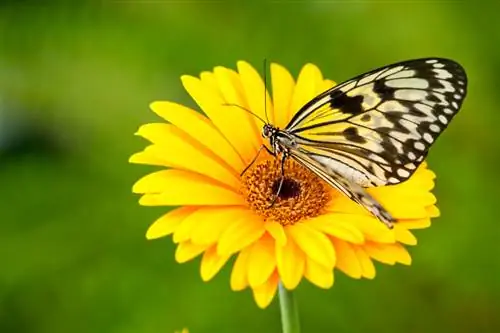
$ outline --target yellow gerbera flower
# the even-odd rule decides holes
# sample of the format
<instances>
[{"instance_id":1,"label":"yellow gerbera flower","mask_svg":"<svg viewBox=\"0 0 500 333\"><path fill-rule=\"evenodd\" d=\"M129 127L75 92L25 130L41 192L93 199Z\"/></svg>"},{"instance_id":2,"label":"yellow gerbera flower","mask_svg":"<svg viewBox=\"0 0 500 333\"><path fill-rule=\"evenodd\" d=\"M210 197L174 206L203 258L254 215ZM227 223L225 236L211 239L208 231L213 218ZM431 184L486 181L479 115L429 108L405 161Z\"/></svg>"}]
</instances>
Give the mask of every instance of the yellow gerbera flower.
<instances>
[{"instance_id":1,"label":"yellow gerbera flower","mask_svg":"<svg viewBox=\"0 0 500 333\"><path fill-rule=\"evenodd\" d=\"M140 127L137 134L152 142L144 151L132 155L130 162L169 167L143 177L134 185L133 192L143 194L139 203L146 206L180 206L163 215L150 226L146 235L149 240L173 234L173 240L177 245L175 257L180 264L202 254L201 276L204 281L212 279L232 256L236 256L230 282L231 288L236 291L251 287L257 306L266 307L275 295L279 281L288 289L295 289L303 277L321 288L330 288L334 282L334 267L353 278L375 278L374 260L391 265L397 263L409 265L412 259L403 245L415 245L417 241L410 230L429 227L431 218L439 215L435 196L430 192L434 185L435 174L423 163L410 179L397 185L367 189L398 221L393 229L389 229L364 209L322 181L308 170L289 159L285 166L286 179L279 198L271 208L269 203L275 191L280 174L278 162L266 153L241 176L242 171L256 155L258 149L264 143L260 134L262 122L238 108L224 105L230 103L246 108L265 118L265 108L271 123L282 129L295 111L317 94L334 85L333 81L324 79L316 66L308 64L303 67L295 83L291 74L279 64L271 64L272 100L265 90L264 83L257 71L248 63L241 61L237 63L237 71L219 66L211 72L202 72L199 78L185 75L181 79L186 90L201 108L205 115L173 102L159 101L151 104L152 110L169 123L146 124Z\"/></svg>"}]
</instances>

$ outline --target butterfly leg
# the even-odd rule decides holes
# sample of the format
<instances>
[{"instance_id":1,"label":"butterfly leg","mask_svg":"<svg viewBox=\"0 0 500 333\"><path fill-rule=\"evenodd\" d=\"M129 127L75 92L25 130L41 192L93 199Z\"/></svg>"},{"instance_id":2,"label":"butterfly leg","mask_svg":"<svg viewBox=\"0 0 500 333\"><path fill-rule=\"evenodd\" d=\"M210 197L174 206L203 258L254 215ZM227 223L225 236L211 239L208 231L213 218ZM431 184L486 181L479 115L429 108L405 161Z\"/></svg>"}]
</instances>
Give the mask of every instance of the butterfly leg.
<instances>
[{"instance_id":1,"label":"butterfly leg","mask_svg":"<svg viewBox=\"0 0 500 333\"><path fill-rule=\"evenodd\" d=\"M285 161L287 157L287 154L285 153L282 154L281 163L281 175L277 190L271 203L269 207L270 208L274 205L280 193L284 182L285 176L284 168L285 164Z\"/></svg>"},{"instance_id":2,"label":"butterfly leg","mask_svg":"<svg viewBox=\"0 0 500 333\"><path fill-rule=\"evenodd\" d=\"M259 149L257 153L250 163L248 164L240 174L240 176L243 176L244 174L255 162L263 149L265 149L270 155L275 156L276 154L272 151L265 145L262 145Z\"/></svg>"}]
</instances>

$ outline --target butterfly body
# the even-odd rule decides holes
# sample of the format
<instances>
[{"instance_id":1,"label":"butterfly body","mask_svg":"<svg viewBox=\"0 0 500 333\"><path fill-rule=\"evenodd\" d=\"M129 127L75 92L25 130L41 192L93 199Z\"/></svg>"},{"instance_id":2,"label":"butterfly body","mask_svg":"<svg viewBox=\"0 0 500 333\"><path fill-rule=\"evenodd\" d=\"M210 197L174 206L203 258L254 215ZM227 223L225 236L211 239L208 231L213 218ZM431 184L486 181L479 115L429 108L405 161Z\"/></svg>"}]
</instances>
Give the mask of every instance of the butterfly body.
<instances>
[{"instance_id":1,"label":"butterfly body","mask_svg":"<svg viewBox=\"0 0 500 333\"><path fill-rule=\"evenodd\" d=\"M321 93L298 110L284 129L280 129L268 123L262 128L262 136L268 140L270 148L265 147L272 155L281 155L282 167L286 158L292 158L313 172L329 184L365 208L390 228L396 220L364 189L368 187L397 184L408 179L426 157L428 150L459 110L466 95L467 78L464 69L453 60L438 58L425 58L402 62L382 67L348 80Z\"/></svg>"}]
</instances>

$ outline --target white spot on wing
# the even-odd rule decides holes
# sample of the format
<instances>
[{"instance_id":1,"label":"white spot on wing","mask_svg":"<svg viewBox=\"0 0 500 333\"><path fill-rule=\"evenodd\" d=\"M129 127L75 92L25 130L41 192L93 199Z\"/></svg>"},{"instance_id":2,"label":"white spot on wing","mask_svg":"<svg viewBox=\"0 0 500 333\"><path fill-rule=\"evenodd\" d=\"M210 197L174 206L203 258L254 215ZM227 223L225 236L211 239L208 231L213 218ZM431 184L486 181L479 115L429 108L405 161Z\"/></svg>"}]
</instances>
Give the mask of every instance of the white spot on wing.
<instances>
[{"instance_id":1,"label":"white spot on wing","mask_svg":"<svg viewBox=\"0 0 500 333\"><path fill-rule=\"evenodd\" d=\"M395 91L394 95L396 99L406 100L413 101L421 100L425 99L428 95L426 91L410 89L400 89Z\"/></svg>"},{"instance_id":2,"label":"white spot on wing","mask_svg":"<svg viewBox=\"0 0 500 333\"><path fill-rule=\"evenodd\" d=\"M439 61L436 59L429 59L431 60L427 60L426 63L431 64L437 63Z\"/></svg>"},{"instance_id":3,"label":"white spot on wing","mask_svg":"<svg viewBox=\"0 0 500 333\"><path fill-rule=\"evenodd\" d=\"M383 78L395 73L396 73L404 69L404 66L397 66L392 68L391 68L387 70L383 73L381 74L379 78Z\"/></svg>"},{"instance_id":4,"label":"white spot on wing","mask_svg":"<svg viewBox=\"0 0 500 333\"><path fill-rule=\"evenodd\" d=\"M385 82L385 85L389 87L398 88L408 88L425 89L429 87L429 84L427 80L420 78L409 78L405 79L398 79L394 80L392 79Z\"/></svg>"},{"instance_id":5,"label":"white spot on wing","mask_svg":"<svg viewBox=\"0 0 500 333\"><path fill-rule=\"evenodd\" d=\"M452 109L448 108L444 108L443 110L445 114L450 114L450 115L454 113L454 111Z\"/></svg>"},{"instance_id":6,"label":"white spot on wing","mask_svg":"<svg viewBox=\"0 0 500 333\"><path fill-rule=\"evenodd\" d=\"M422 151L425 150L425 146L422 142L418 141L417 140L414 144L414 147L417 149Z\"/></svg>"},{"instance_id":7,"label":"white spot on wing","mask_svg":"<svg viewBox=\"0 0 500 333\"><path fill-rule=\"evenodd\" d=\"M438 118L441 123L445 125L449 122L448 121L447 118L443 115L439 115Z\"/></svg>"},{"instance_id":8,"label":"white spot on wing","mask_svg":"<svg viewBox=\"0 0 500 333\"><path fill-rule=\"evenodd\" d=\"M428 133L424 133L423 138L424 140L430 144L434 141L434 138Z\"/></svg>"},{"instance_id":9,"label":"white spot on wing","mask_svg":"<svg viewBox=\"0 0 500 333\"><path fill-rule=\"evenodd\" d=\"M444 69L432 69L435 74L436 72L436 78L443 79L448 79L454 76L448 71Z\"/></svg>"},{"instance_id":10,"label":"white spot on wing","mask_svg":"<svg viewBox=\"0 0 500 333\"><path fill-rule=\"evenodd\" d=\"M386 77L386 79L390 80L400 78L408 78L412 77L416 74L415 70L403 70L403 71L396 73Z\"/></svg>"},{"instance_id":11,"label":"white spot on wing","mask_svg":"<svg viewBox=\"0 0 500 333\"><path fill-rule=\"evenodd\" d=\"M405 178L409 177L410 173L406 170L401 168L397 170L397 174L401 177Z\"/></svg>"},{"instance_id":12,"label":"white spot on wing","mask_svg":"<svg viewBox=\"0 0 500 333\"><path fill-rule=\"evenodd\" d=\"M432 132L439 133L440 129L440 127L439 126L435 124L431 124L429 128Z\"/></svg>"}]
</instances>

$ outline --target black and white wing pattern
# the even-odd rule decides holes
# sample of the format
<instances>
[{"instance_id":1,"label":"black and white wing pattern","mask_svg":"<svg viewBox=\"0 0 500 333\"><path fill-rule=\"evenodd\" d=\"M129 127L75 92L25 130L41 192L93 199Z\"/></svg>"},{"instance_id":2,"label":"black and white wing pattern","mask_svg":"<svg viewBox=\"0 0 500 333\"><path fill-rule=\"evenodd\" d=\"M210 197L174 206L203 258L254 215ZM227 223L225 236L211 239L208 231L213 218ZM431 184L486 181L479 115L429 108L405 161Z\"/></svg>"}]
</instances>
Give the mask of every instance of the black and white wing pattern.
<instances>
[{"instance_id":1,"label":"black and white wing pattern","mask_svg":"<svg viewBox=\"0 0 500 333\"><path fill-rule=\"evenodd\" d=\"M464 69L457 63L451 60L439 58L426 58L402 62L379 68L342 83L320 94L301 108L283 130L293 136L299 149L326 169L334 170L347 180L365 187L396 184L409 178L424 159L428 150L459 110L466 95L467 79Z\"/></svg>"}]
</instances>

